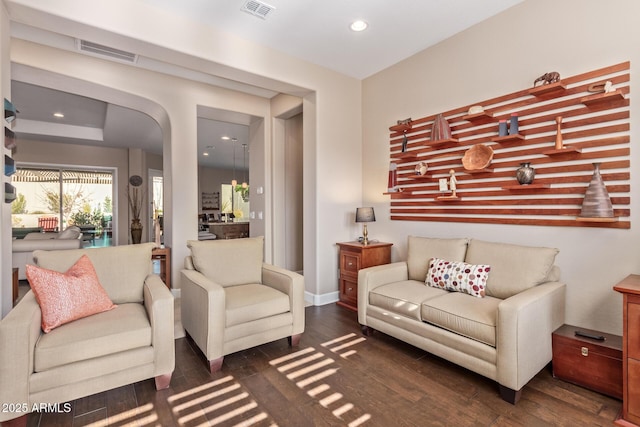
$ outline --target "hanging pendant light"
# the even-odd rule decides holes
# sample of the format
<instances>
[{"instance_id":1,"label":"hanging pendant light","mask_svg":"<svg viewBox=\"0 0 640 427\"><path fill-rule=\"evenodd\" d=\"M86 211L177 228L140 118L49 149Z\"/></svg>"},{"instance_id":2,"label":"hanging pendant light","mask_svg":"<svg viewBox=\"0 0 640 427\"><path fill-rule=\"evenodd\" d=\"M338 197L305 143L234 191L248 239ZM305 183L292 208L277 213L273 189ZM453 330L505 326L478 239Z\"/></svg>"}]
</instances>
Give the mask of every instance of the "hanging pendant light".
<instances>
[{"instance_id":1,"label":"hanging pendant light","mask_svg":"<svg viewBox=\"0 0 640 427\"><path fill-rule=\"evenodd\" d=\"M244 189L248 188L248 184L246 180L246 154L247 144L242 144L243 146L243 181L241 186Z\"/></svg>"},{"instance_id":2,"label":"hanging pendant light","mask_svg":"<svg viewBox=\"0 0 640 427\"><path fill-rule=\"evenodd\" d=\"M235 143L237 140L236 138L232 138L233 150L233 178L231 182L232 188L233 186L234 190L237 184L237 181L235 177Z\"/></svg>"}]
</instances>

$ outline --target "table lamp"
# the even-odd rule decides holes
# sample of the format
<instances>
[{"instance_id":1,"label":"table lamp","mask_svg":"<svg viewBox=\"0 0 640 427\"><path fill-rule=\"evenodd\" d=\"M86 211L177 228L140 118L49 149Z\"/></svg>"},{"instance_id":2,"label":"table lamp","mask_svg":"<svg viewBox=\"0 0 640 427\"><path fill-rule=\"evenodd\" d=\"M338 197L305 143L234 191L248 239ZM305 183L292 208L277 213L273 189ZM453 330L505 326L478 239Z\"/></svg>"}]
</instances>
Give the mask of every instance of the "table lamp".
<instances>
[{"instance_id":1,"label":"table lamp","mask_svg":"<svg viewBox=\"0 0 640 427\"><path fill-rule=\"evenodd\" d=\"M356 213L356 223L360 222L364 223L363 226L363 237L362 244L367 246L369 242L368 238L367 223L370 222L375 222L375 215L373 207L360 207L362 208L357 208Z\"/></svg>"}]
</instances>

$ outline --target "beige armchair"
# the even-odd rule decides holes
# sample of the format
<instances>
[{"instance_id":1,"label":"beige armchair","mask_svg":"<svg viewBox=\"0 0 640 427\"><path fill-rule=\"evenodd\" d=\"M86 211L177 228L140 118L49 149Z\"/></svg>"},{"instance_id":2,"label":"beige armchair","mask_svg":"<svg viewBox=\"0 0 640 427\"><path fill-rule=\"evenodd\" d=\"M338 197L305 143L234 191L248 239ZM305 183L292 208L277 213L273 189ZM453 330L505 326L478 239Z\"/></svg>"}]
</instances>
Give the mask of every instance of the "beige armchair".
<instances>
[{"instance_id":1,"label":"beige armchair","mask_svg":"<svg viewBox=\"0 0 640 427\"><path fill-rule=\"evenodd\" d=\"M297 346L305 326L304 281L301 275L281 268L263 263L263 237L229 240L187 241L192 254L185 259L185 268L181 273L182 323L187 333L206 356L212 373L221 369L225 355L287 337L291 346Z\"/></svg>"},{"instance_id":2,"label":"beige armchair","mask_svg":"<svg viewBox=\"0 0 640 427\"><path fill-rule=\"evenodd\" d=\"M34 258L38 266L65 273L84 253L91 260L100 283L117 308L64 324L44 335L41 326L41 309L32 291L28 292L20 302L0 323L0 402L16 404L0 412L0 422L11 420L23 425L27 422L25 412L30 412L35 405L61 403L135 382L155 377L156 389L168 388L175 363L173 305L173 296L158 276L152 274L151 253L154 243L90 249L35 251Z\"/></svg>"}]
</instances>

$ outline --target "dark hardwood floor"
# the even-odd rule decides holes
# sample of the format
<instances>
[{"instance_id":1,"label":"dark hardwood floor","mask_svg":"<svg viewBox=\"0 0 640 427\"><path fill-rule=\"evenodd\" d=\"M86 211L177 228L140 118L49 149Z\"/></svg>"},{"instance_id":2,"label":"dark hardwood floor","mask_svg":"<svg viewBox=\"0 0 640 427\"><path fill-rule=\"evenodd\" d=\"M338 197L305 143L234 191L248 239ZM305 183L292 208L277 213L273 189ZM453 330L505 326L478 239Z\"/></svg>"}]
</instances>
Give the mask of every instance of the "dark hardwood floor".
<instances>
[{"instance_id":1,"label":"dark hardwood floor","mask_svg":"<svg viewBox=\"0 0 640 427\"><path fill-rule=\"evenodd\" d=\"M362 336L355 313L332 304L307 308L306 329L298 348L289 348L285 339L225 357L223 369L214 375L210 375L202 357L185 338L176 340L176 369L169 389L156 393L152 379L73 401L71 413L30 414L28 426L180 426L432 426L610 426L621 407L620 401L553 378L549 369L544 369L524 388L520 402L515 406L500 400L496 383L381 333L368 337Z\"/></svg>"}]
</instances>

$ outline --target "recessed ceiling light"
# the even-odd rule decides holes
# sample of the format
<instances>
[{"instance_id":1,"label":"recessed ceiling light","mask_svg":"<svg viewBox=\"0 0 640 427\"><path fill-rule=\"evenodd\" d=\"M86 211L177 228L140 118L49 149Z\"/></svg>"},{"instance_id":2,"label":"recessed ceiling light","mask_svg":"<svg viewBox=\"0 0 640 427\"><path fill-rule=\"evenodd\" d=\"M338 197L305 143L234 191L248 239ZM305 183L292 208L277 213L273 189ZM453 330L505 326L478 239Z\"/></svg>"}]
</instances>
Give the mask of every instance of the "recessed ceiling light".
<instances>
[{"instance_id":1,"label":"recessed ceiling light","mask_svg":"<svg viewBox=\"0 0 640 427\"><path fill-rule=\"evenodd\" d=\"M222 136L221 139L224 140L229 140L232 139L228 136Z\"/></svg>"},{"instance_id":2,"label":"recessed ceiling light","mask_svg":"<svg viewBox=\"0 0 640 427\"><path fill-rule=\"evenodd\" d=\"M362 20L356 20L350 24L350 28L352 31L359 32L363 31L368 28L368 23Z\"/></svg>"},{"instance_id":3,"label":"recessed ceiling light","mask_svg":"<svg viewBox=\"0 0 640 427\"><path fill-rule=\"evenodd\" d=\"M209 156L209 153L205 151L204 153L203 151L203 156Z\"/></svg>"},{"instance_id":4,"label":"recessed ceiling light","mask_svg":"<svg viewBox=\"0 0 640 427\"><path fill-rule=\"evenodd\" d=\"M53 112L53 116L59 118L63 118L65 117L63 113L59 112L55 112L54 114Z\"/></svg>"}]
</instances>

